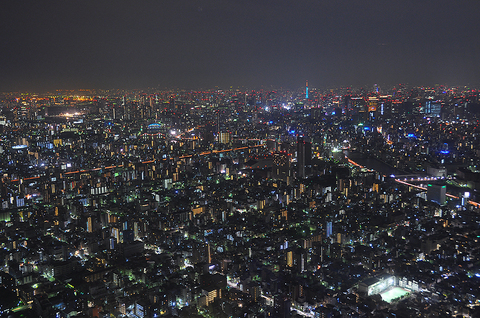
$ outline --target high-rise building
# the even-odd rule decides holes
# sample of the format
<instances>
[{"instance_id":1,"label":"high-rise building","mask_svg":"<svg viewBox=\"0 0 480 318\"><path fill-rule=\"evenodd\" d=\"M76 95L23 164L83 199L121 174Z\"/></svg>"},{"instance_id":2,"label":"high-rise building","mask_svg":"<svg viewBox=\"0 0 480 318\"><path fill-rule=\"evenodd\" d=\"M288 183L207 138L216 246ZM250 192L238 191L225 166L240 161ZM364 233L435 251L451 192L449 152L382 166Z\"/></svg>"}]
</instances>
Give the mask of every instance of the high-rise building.
<instances>
[{"instance_id":1,"label":"high-rise building","mask_svg":"<svg viewBox=\"0 0 480 318\"><path fill-rule=\"evenodd\" d=\"M298 178L304 178L305 176L305 143L304 138L299 136L297 139L297 166Z\"/></svg>"},{"instance_id":2,"label":"high-rise building","mask_svg":"<svg viewBox=\"0 0 480 318\"><path fill-rule=\"evenodd\" d=\"M92 218L90 215L87 219L87 231L88 233L92 233L93 231L93 227Z\"/></svg>"},{"instance_id":3,"label":"high-rise building","mask_svg":"<svg viewBox=\"0 0 480 318\"><path fill-rule=\"evenodd\" d=\"M138 300L140 301L135 302L134 310L135 312L135 316L138 317L142 318L145 317L145 311L146 307L143 300Z\"/></svg>"},{"instance_id":4,"label":"high-rise building","mask_svg":"<svg viewBox=\"0 0 480 318\"><path fill-rule=\"evenodd\" d=\"M291 301L289 297L285 295L277 295L274 300L275 304L275 308L277 313L277 317L283 318L290 317L291 317Z\"/></svg>"},{"instance_id":5,"label":"high-rise building","mask_svg":"<svg viewBox=\"0 0 480 318\"><path fill-rule=\"evenodd\" d=\"M286 266L289 267L293 267L294 265L294 259L293 261L294 255L292 250L288 250L286 253Z\"/></svg>"},{"instance_id":6,"label":"high-rise building","mask_svg":"<svg viewBox=\"0 0 480 318\"><path fill-rule=\"evenodd\" d=\"M261 298L261 290L260 286L256 285L251 287L250 292L252 299L253 302L258 302Z\"/></svg>"},{"instance_id":7,"label":"high-rise building","mask_svg":"<svg viewBox=\"0 0 480 318\"><path fill-rule=\"evenodd\" d=\"M219 135L219 140L218 138L219 143L226 144L228 144L230 141L230 137L231 137L229 132L220 132Z\"/></svg>"},{"instance_id":8,"label":"high-rise building","mask_svg":"<svg viewBox=\"0 0 480 318\"><path fill-rule=\"evenodd\" d=\"M446 186L442 185L428 184L427 189L427 199L430 201L436 202L441 205L444 205L446 201Z\"/></svg>"},{"instance_id":9,"label":"high-rise building","mask_svg":"<svg viewBox=\"0 0 480 318\"><path fill-rule=\"evenodd\" d=\"M327 222L326 231L326 237L330 237L333 233L333 228L331 220L330 222Z\"/></svg>"},{"instance_id":10,"label":"high-rise building","mask_svg":"<svg viewBox=\"0 0 480 318\"><path fill-rule=\"evenodd\" d=\"M441 101L428 100L425 102L425 106L421 108L420 112L426 115L429 115L433 117L440 117L441 115L441 110L442 108Z\"/></svg>"},{"instance_id":11,"label":"high-rise building","mask_svg":"<svg viewBox=\"0 0 480 318\"><path fill-rule=\"evenodd\" d=\"M306 141L304 137L300 135L297 139L297 166L298 178L305 178L306 176L306 166L310 165L311 163L311 143Z\"/></svg>"},{"instance_id":12,"label":"high-rise building","mask_svg":"<svg viewBox=\"0 0 480 318\"><path fill-rule=\"evenodd\" d=\"M284 152L279 152L274 154L273 159L273 170L272 177L275 179L280 179L285 181L290 184L291 175L290 166L290 156L288 153Z\"/></svg>"},{"instance_id":13,"label":"high-rise building","mask_svg":"<svg viewBox=\"0 0 480 318\"><path fill-rule=\"evenodd\" d=\"M207 263L211 263L212 259L211 250L210 245L203 242L195 242L194 248L192 252L192 263L195 264L203 262Z\"/></svg>"}]
</instances>

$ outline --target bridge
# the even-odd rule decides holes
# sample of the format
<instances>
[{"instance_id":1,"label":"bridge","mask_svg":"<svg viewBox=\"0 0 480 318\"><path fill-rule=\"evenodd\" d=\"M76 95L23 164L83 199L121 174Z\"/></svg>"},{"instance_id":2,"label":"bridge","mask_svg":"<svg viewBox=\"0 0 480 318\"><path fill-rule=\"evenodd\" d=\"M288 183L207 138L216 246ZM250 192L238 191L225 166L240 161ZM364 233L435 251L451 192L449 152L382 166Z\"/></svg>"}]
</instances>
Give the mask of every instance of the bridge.
<instances>
[{"instance_id":1,"label":"bridge","mask_svg":"<svg viewBox=\"0 0 480 318\"><path fill-rule=\"evenodd\" d=\"M417 182L426 182L424 181L430 182L440 180L449 180L453 178L437 177L429 176L415 175L411 175L402 175L394 176L396 175L391 175L395 182L415 188L423 191L427 191L427 188L413 183ZM361 168L365 168L369 171L376 171L365 167L359 164L347 157L348 162L353 165ZM468 199L467 203L472 205L479 209L480 203ZM453 199L459 199L461 198L450 193L446 193L446 196ZM382 176L387 177L386 174Z\"/></svg>"}]
</instances>

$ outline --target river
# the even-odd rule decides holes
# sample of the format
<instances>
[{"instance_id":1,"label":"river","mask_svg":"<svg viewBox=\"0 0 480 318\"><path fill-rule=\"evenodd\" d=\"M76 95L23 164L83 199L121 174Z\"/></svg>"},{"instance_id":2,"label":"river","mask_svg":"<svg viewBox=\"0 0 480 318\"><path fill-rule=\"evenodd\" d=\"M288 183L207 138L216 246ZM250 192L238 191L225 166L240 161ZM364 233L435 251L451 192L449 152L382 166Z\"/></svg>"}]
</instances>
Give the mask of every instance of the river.
<instances>
[{"instance_id":1,"label":"river","mask_svg":"<svg viewBox=\"0 0 480 318\"><path fill-rule=\"evenodd\" d=\"M408 173L393 167L377 159L369 157L365 154L358 152L353 152L346 150L348 151L344 151L345 155L350 159L363 166L376 171L384 175L390 176L391 175L410 175L413 173Z\"/></svg>"}]
</instances>

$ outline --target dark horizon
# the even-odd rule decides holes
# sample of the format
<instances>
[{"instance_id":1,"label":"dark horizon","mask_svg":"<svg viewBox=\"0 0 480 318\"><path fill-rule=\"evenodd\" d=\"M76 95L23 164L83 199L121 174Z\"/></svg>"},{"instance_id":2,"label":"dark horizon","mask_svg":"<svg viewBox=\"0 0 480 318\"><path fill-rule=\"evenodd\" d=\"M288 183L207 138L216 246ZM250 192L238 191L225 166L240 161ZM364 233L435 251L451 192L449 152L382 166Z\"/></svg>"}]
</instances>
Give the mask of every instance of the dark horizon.
<instances>
[{"instance_id":1,"label":"dark horizon","mask_svg":"<svg viewBox=\"0 0 480 318\"><path fill-rule=\"evenodd\" d=\"M162 3L155 1L129 2L122 1L40 2L26 2L4 1L0 6L1 37L2 41L0 91L41 91L61 89L96 88L140 89L150 87L191 89L241 87L280 87L291 89L302 87L307 79L311 87L360 87L375 84L390 86L400 83L408 83L413 86L433 86L437 84L480 87L478 76L480 72L480 41L476 40L480 29L476 14L480 11L480 1L453 2L449 1L363 1L359 3L344 1L329 2L309 1L221 1L199 0Z\"/></svg>"}]
</instances>

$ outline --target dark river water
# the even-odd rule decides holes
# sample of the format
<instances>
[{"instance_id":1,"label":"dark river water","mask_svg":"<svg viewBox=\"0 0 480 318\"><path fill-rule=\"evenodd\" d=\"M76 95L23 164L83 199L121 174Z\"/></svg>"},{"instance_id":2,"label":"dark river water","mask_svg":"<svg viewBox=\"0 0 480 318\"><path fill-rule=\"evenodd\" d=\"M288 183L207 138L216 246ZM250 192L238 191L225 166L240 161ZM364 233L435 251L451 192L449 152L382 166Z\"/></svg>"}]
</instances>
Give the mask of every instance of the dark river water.
<instances>
[{"instance_id":1,"label":"dark river water","mask_svg":"<svg viewBox=\"0 0 480 318\"><path fill-rule=\"evenodd\" d=\"M357 163L370 169L375 170L383 174L388 176L392 175L401 175L412 174L400 170L390 166L383 162L377 159L373 158L369 158L364 154L357 152L345 151L346 156Z\"/></svg>"}]
</instances>

